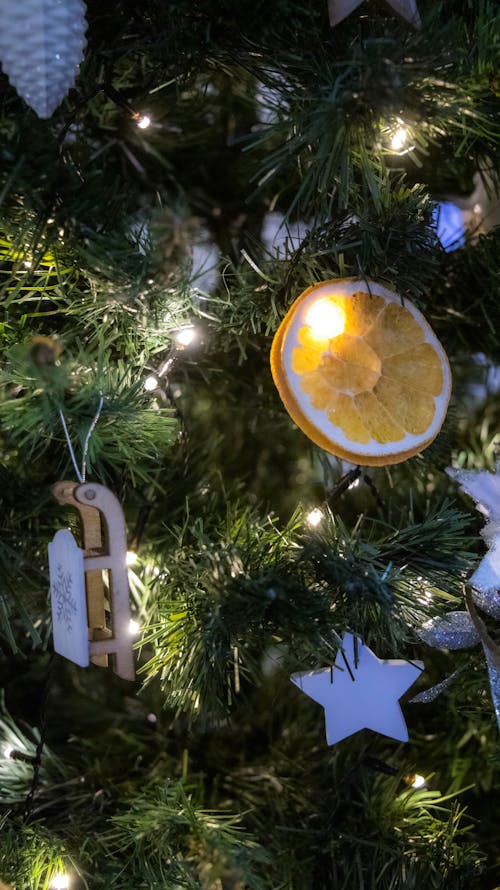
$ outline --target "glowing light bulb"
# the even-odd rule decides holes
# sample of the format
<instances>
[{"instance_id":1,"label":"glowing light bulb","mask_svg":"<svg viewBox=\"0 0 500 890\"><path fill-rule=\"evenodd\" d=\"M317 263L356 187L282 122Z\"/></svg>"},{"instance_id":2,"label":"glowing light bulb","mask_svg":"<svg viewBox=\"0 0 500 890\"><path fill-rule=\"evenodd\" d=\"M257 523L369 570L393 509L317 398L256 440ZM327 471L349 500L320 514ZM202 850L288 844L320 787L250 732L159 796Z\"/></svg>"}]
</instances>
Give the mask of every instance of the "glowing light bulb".
<instances>
[{"instance_id":1,"label":"glowing light bulb","mask_svg":"<svg viewBox=\"0 0 500 890\"><path fill-rule=\"evenodd\" d=\"M151 119L146 115L142 115L137 121L137 125L139 129L145 129L149 127L151 123Z\"/></svg>"},{"instance_id":2,"label":"glowing light bulb","mask_svg":"<svg viewBox=\"0 0 500 890\"><path fill-rule=\"evenodd\" d=\"M136 553L132 551L127 551L126 558L126 562L127 566L131 566L135 564L137 561L138 557Z\"/></svg>"},{"instance_id":3,"label":"glowing light bulb","mask_svg":"<svg viewBox=\"0 0 500 890\"><path fill-rule=\"evenodd\" d=\"M160 377L164 376L172 365L173 363L173 359L172 358L168 359L167 359L161 367L158 373Z\"/></svg>"},{"instance_id":4,"label":"glowing light bulb","mask_svg":"<svg viewBox=\"0 0 500 890\"><path fill-rule=\"evenodd\" d=\"M176 335L176 342L183 346L187 346L191 344L196 337L196 332L193 326L187 327L179 331Z\"/></svg>"},{"instance_id":5,"label":"glowing light bulb","mask_svg":"<svg viewBox=\"0 0 500 890\"><path fill-rule=\"evenodd\" d=\"M400 151L405 145L408 139L408 133L407 129L403 127L399 127L391 136L391 148L395 151Z\"/></svg>"},{"instance_id":6,"label":"glowing light bulb","mask_svg":"<svg viewBox=\"0 0 500 890\"><path fill-rule=\"evenodd\" d=\"M130 619L129 624L129 631L131 635L134 635L138 633L140 629L140 626L138 622L133 619Z\"/></svg>"},{"instance_id":7,"label":"glowing light bulb","mask_svg":"<svg viewBox=\"0 0 500 890\"><path fill-rule=\"evenodd\" d=\"M6 759L10 759L11 755L12 754L14 749L11 745L8 745L3 748L3 755Z\"/></svg>"},{"instance_id":8,"label":"glowing light bulb","mask_svg":"<svg viewBox=\"0 0 500 890\"><path fill-rule=\"evenodd\" d=\"M158 386L158 381L155 376L151 375L146 378L144 382L144 389L149 392L154 391Z\"/></svg>"},{"instance_id":9,"label":"glowing light bulb","mask_svg":"<svg viewBox=\"0 0 500 890\"><path fill-rule=\"evenodd\" d=\"M51 882L50 886L51 890L67 890L70 886L70 880L69 875L63 873L59 873L54 876Z\"/></svg>"},{"instance_id":10,"label":"glowing light bulb","mask_svg":"<svg viewBox=\"0 0 500 890\"><path fill-rule=\"evenodd\" d=\"M342 307L328 298L317 300L306 312L305 317L305 322L310 328L311 336L321 339L329 339L337 336L343 332L345 327L345 314Z\"/></svg>"},{"instance_id":11,"label":"glowing light bulb","mask_svg":"<svg viewBox=\"0 0 500 890\"><path fill-rule=\"evenodd\" d=\"M311 511L310 511L306 518L306 520L310 526L314 527L318 526L324 517L323 512L319 508L315 508Z\"/></svg>"},{"instance_id":12,"label":"glowing light bulb","mask_svg":"<svg viewBox=\"0 0 500 890\"><path fill-rule=\"evenodd\" d=\"M411 782L410 783L412 787L417 789L420 788L424 787L426 785L426 781L424 776L417 774L415 774L412 778Z\"/></svg>"}]
</instances>

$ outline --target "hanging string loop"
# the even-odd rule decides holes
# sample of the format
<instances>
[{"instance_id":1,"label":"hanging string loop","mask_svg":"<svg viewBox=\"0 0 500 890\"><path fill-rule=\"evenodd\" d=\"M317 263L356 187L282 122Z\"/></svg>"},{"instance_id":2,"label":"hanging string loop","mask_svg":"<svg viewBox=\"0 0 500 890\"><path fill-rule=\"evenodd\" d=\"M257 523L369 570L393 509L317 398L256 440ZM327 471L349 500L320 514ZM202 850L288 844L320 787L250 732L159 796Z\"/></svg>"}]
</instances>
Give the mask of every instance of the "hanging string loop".
<instances>
[{"instance_id":1,"label":"hanging string loop","mask_svg":"<svg viewBox=\"0 0 500 890\"><path fill-rule=\"evenodd\" d=\"M67 444L78 482L82 485L86 480L86 465L90 440L100 416L104 401L104 397L101 395L98 407L95 415L90 425L85 438L83 449L81 471L78 465L65 418L62 409L59 409L59 414L64 432Z\"/></svg>"}]
</instances>

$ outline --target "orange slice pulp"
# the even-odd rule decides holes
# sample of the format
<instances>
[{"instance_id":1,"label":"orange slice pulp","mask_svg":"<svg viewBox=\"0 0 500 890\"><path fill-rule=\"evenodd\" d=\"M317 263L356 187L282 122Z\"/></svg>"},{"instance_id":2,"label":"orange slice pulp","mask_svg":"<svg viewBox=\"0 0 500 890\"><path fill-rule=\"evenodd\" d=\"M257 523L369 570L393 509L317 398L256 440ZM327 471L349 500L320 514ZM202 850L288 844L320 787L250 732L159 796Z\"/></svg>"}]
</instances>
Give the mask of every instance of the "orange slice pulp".
<instances>
[{"instance_id":1,"label":"orange slice pulp","mask_svg":"<svg viewBox=\"0 0 500 890\"><path fill-rule=\"evenodd\" d=\"M401 462L421 451L437 436L445 417L451 390L451 372L446 354L427 321L413 304L375 282L355 279L323 281L307 289L293 304L276 333L271 350L271 373L286 408L296 424L318 445L339 457L357 464L382 465Z\"/></svg>"}]
</instances>

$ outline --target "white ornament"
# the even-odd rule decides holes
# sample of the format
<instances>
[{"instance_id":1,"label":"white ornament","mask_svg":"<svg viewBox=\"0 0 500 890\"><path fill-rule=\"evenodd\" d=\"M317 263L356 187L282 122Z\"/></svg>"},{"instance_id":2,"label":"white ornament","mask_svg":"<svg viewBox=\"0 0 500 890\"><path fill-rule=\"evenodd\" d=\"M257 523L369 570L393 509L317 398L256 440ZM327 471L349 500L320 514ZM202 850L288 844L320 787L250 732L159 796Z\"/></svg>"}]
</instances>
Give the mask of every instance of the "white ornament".
<instances>
[{"instance_id":1,"label":"white ornament","mask_svg":"<svg viewBox=\"0 0 500 890\"><path fill-rule=\"evenodd\" d=\"M330 25L333 27L353 12L364 0L329 0L329 15ZM387 3L400 15L417 28L421 27L421 21L415 0L386 0Z\"/></svg>"},{"instance_id":2,"label":"white ornament","mask_svg":"<svg viewBox=\"0 0 500 890\"><path fill-rule=\"evenodd\" d=\"M59 503L75 507L81 514L85 552L81 551L73 544L80 556L73 556L75 561L70 570L71 578L78 578L78 596L80 596L80 577L83 583L85 608L85 642L87 653L85 665L89 664L89 654L93 663L106 666L108 662L107 655L113 655L115 673L124 679L133 680L135 675L132 643L127 560L126 529L122 508L116 496L104 486L96 483L78 483L62 481L55 484L52 490ZM103 571L109 575L108 594L111 627L106 626ZM72 660L76 660L64 652L60 652Z\"/></svg>"},{"instance_id":3,"label":"white ornament","mask_svg":"<svg viewBox=\"0 0 500 890\"><path fill-rule=\"evenodd\" d=\"M0 59L3 70L18 93L40 118L49 118L74 84L86 44L85 35L86 28L84 0L2 0L2 24L0 30Z\"/></svg>"},{"instance_id":4,"label":"white ornament","mask_svg":"<svg viewBox=\"0 0 500 890\"><path fill-rule=\"evenodd\" d=\"M54 647L55 651L67 659L83 667L89 665L89 653L83 552L77 545L70 530L59 530L48 547Z\"/></svg>"},{"instance_id":5,"label":"white ornament","mask_svg":"<svg viewBox=\"0 0 500 890\"><path fill-rule=\"evenodd\" d=\"M408 731L398 700L425 668L422 662L409 663L402 660L380 660L374 653L351 634L345 633L342 639L342 646L337 655L334 667L311 672L293 674L290 680L306 694L325 708L327 744L334 744L362 729L367 728L400 741L408 741Z\"/></svg>"},{"instance_id":6,"label":"white ornament","mask_svg":"<svg viewBox=\"0 0 500 890\"><path fill-rule=\"evenodd\" d=\"M481 532L489 548L487 553L470 579L470 584L479 592L479 596L474 595L474 599L479 606L494 617L500 617L500 596L498 592L500 588L500 465L497 465L497 474L486 471L467 471L460 469L448 469L447 473L459 484L463 491L470 495L476 502L477 509L485 515L489 520Z\"/></svg>"}]
</instances>

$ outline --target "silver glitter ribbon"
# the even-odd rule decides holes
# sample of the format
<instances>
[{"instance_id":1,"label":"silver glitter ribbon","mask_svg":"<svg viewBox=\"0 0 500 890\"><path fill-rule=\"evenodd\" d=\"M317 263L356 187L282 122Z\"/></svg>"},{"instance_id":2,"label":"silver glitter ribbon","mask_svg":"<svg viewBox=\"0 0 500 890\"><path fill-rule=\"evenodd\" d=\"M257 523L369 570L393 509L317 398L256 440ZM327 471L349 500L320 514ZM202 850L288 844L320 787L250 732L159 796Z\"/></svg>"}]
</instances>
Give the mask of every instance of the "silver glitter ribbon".
<instances>
[{"instance_id":1,"label":"silver glitter ribbon","mask_svg":"<svg viewBox=\"0 0 500 890\"><path fill-rule=\"evenodd\" d=\"M489 676L492 698L499 728L500 728L500 659L492 653L485 644L483 644Z\"/></svg>"},{"instance_id":2,"label":"silver glitter ribbon","mask_svg":"<svg viewBox=\"0 0 500 890\"><path fill-rule=\"evenodd\" d=\"M472 471L448 468L446 472L476 501L476 507L488 520L481 533L488 547L488 551L469 580L471 590L466 593L467 611L455 611L428 621L417 631L424 642L433 647L451 650L457 650L482 643L487 665L492 698L498 725L500 730L500 647L489 635L486 627L476 610L476 606L493 618L500 620L500 461L495 474L485 471ZM412 702L431 702L449 685L460 671L455 671L452 675L411 699Z\"/></svg>"},{"instance_id":3,"label":"silver glitter ribbon","mask_svg":"<svg viewBox=\"0 0 500 890\"><path fill-rule=\"evenodd\" d=\"M477 613L474 604L476 597L474 592L466 596L469 611L462 611L452 612L442 618L435 618L425 623L418 632L422 640L432 647L444 649L455 650L466 648L482 643L487 664L492 698L498 725L500 730L500 649L490 637L483 622ZM433 701L444 689L448 687L459 672L455 671L451 676L411 699L412 703L427 703Z\"/></svg>"},{"instance_id":4,"label":"silver glitter ribbon","mask_svg":"<svg viewBox=\"0 0 500 890\"><path fill-rule=\"evenodd\" d=\"M462 611L449 612L445 617L434 618L426 622L418 632L422 640L432 647L453 650L467 648L476 645L480 642L480 636L468 612Z\"/></svg>"},{"instance_id":5,"label":"silver glitter ribbon","mask_svg":"<svg viewBox=\"0 0 500 890\"><path fill-rule=\"evenodd\" d=\"M450 686L463 668L459 668L443 680L431 687L423 691L410 699L409 700L410 703L429 703L433 701L446 689Z\"/></svg>"},{"instance_id":6,"label":"silver glitter ribbon","mask_svg":"<svg viewBox=\"0 0 500 890\"><path fill-rule=\"evenodd\" d=\"M477 589L475 586L472 592L472 597L475 603L480 609L496 619L500 619L500 594L495 590L486 591ZM471 577L471 584L472 584L474 576Z\"/></svg>"}]
</instances>

